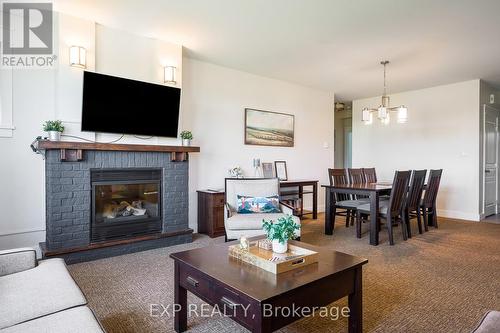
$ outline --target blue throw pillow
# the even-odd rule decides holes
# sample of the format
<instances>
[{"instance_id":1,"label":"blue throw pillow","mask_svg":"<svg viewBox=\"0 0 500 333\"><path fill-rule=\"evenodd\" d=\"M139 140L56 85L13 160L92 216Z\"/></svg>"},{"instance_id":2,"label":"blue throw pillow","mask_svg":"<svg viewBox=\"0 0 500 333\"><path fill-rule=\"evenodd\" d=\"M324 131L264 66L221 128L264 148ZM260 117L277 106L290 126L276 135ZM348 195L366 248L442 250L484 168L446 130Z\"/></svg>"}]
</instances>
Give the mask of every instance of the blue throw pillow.
<instances>
[{"instance_id":1,"label":"blue throw pillow","mask_svg":"<svg viewBox=\"0 0 500 333\"><path fill-rule=\"evenodd\" d=\"M279 196L261 197L254 197L238 195L237 194L238 213L242 214L261 213L281 213L279 206Z\"/></svg>"}]
</instances>

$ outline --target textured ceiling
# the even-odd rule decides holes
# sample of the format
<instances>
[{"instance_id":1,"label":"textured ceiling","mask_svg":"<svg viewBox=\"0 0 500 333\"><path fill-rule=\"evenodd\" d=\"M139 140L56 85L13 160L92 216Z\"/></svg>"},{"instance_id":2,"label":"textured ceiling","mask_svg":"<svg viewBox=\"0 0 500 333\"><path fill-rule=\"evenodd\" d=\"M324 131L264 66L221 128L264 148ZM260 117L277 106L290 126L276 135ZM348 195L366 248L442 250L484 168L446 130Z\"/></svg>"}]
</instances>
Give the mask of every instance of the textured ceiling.
<instances>
[{"instance_id":1,"label":"textured ceiling","mask_svg":"<svg viewBox=\"0 0 500 333\"><path fill-rule=\"evenodd\" d=\"M148 1L128 0L56 0L56 10L89 19L116 28L181 44L185 47L187 56L260 75L293 82L328 91L333 91L340 100L346 100L382 94L382 67L379 63L383 58L392 61L388 68L389 93L421 88L478 78L482 78L493 84L500 84L500 0L307 0L152 0Z\"/></svg>"}]
</instances>

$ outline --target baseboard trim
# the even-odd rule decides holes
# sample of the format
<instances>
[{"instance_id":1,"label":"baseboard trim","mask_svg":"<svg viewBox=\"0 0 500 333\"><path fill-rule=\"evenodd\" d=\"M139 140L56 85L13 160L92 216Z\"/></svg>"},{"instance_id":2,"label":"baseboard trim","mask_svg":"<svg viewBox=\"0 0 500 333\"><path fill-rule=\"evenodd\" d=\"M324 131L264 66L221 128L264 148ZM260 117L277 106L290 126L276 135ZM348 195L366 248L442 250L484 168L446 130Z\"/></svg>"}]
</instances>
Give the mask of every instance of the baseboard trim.
<instances>
[{"instance_id":1,"label":"baseboard trim","mask_svg":"<svg viewBox=\"0 0 500 333\"><path fill-rule=\"evenodd\" d=\"M45 232L45 229L26 229L24 230L16 230L11 232L5 233L0 233L0 237L8 236L12 236L24 234L36 233L41 232Z\"/></svg>"},{"instance_id":2,"label":"baseboard trim","mask_svg":"<svg viewBox=\"0 0 500 333\"><path fill-rule=\"evenodd\" d=\"M437 212L438 217L445 218L460 220L475 222L480 222L481 218L480 214L466 213L466 212L447 210L442 210L438 209Z\"/></svg>"}]
</instances>

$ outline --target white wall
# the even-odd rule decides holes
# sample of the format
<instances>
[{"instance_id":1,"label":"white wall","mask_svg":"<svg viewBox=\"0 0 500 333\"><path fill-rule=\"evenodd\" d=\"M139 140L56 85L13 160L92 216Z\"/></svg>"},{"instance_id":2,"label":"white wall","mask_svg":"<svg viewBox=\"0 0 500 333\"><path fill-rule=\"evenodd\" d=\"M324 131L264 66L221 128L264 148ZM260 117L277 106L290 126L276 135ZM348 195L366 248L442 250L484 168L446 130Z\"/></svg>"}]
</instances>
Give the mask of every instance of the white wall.
<instances>
[{"instance_id":1,"label":"white wall","mask_svg":"<svg viewBox=\"0 0 500 333\"><path fill-rule=\"evenodd\" d=\"M380 96L353 101L353 167L376 167L379 180L392 180L395 170L422 169L444 169L438 199L438 215L448 217L471 220L479 220L479 175L478 171L479 161L479 80L458 83L391 95L391 105L406 105L409 111L408 122L404 124L397 124L394 120L389 126L384 126L375 118L372 125L364 125L361 121L361 111L363 107L377 107L380 103Z\"/></svg>"},{"instance_id":2,"label":"white wall","mask_svg":"<svg viewBox=\"0 0 500 333\"><path fill-rule=\"evenodd\" d=\"M333 94L218 66L191 59L184 59L183 108L184 115L183 128L193 131L194 143L201 147L201 154L190 154L190 226L195 229L196 213L196 189L216 188L224 188L224 179L229 168L238 165L244 169L246 175L253 176L252 158L260 158L262 162L272 162L276 160L283 160L287 161L289 179L318 179L322 185L328 182L327 168L333 166L333 137L334 133ZM244 111L246 107L295 114L295 144L294 148L250 146L244 144ZM319 205L324 206L324 192L320 190ZM330 148L324 148L324 143L328 144Z\"/></svg>"},{"instance_id":3,"label":"white wall","mask_svg":"<svg viewBox=\"0 0 500 333\"><path fill-rule=\"evenodd\" d=\"M54 117L54 74L52 70L45 69L37 70L28 70L20 69L14 70L12 87L13 95L13 112L15 129L11 138L0 138L0 213L0 249L15 246L32 246L45 239L45 210L44 163L40 155L35 155L28 146L37 136L42 134L41 128L43 121Z\"/></svg>"}]
</instances>

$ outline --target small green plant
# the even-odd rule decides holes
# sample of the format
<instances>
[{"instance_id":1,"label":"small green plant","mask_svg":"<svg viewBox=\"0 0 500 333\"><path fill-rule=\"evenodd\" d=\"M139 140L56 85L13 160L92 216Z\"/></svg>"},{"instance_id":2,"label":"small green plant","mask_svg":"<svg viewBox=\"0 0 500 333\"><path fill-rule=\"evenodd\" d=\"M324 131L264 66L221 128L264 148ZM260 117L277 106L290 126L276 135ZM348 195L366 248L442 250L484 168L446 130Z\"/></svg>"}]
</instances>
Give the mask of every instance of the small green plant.
<instances>
[{"instance_id":1,"label":"small green plant","mask_svg":"<svg viewBox=\"0 0 500 333\"><path fill-rule=\"evenodd\" d=\"M54 131L61 132L61 134L64 130L64 126L62 125L62 121L58 120L48 120L50 121L46 121L43 126L43 130L46 132Z\"/></svg>"},{"instance_id":2,"label":"small green plant","mask_svg":"<svg viewBox=\"0 0 500 333\"><path fill-rule=\"evenodd\" d=\"M192 140L193 138L193 136L191 132L189 131L182 131L180 134L181 138L183 139Z\"/></svg>"},{"instance_id":3,"label":"small green plant","mask_svg":"<svg viewBox=\"0 0 500 333\"><path fill-rule=\"evenodd\" d=\"M290 215L286 215L286 216L278 218L276 222L269 220L267 221L264 219L262 224L263 228L266 233L269 240L277 240L281 243L284 244L286 241L294 238L295 230L299 230L300 226L293 221L293 217Z\"/></svg>"}]
</instances>

